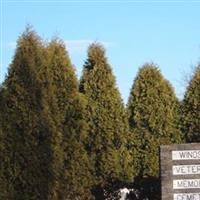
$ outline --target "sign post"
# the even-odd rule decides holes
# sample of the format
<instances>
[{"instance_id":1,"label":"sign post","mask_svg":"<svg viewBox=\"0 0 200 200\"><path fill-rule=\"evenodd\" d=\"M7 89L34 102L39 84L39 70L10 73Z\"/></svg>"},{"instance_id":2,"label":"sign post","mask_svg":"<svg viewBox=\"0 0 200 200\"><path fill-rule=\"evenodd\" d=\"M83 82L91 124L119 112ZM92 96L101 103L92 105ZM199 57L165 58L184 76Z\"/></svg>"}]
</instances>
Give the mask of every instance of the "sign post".
<instances>
[{"instance_id":1,"label":"sign post","mask_svg":"<svg viewBox=\"0 0 200 200\"><path fill-rule=\"evenodd\" d=\"M189 144L165 145L160 146L160 168L161 188L162 200L200 200L200 143L193 143Z\"/></svg>"}]
</instances>

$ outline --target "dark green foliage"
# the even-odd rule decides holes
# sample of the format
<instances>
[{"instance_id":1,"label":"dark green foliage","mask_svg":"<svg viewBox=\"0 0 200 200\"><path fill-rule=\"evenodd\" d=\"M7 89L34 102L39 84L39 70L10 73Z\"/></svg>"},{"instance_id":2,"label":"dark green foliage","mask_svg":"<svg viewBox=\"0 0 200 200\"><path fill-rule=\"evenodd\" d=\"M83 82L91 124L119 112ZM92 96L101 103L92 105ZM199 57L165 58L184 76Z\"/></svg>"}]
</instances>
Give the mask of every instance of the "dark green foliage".
<instances>
[{"instance_id":1,"label":"dark green foliage","mask_svg":"<svg viewBox=\"0 0 200 200\"><path fill-rule=\"evenodd\" d=\"M120 94L117 88L114 76L105 56L105 50L100 44L93 44L89 47L88 54L88 58L84 66L83 76L81 77L80 90L86 97L88 101L87 113L86 117L89 124L89 134L87 148L89 154L93 159L95 168L96 184L102 185L99 188L104 188L106 184L116 179L123 180L127 180L131 179L133 170L130 166L131 160L132 159L127 149L127 139L129 134L128 123L125 111Z\"/></svg>"},{"instance_id":2,"label":"dark green foliage","mask_svg":"<svg viewBox=\"0 0 200 200\"><path fill-rule=\"evenodd\" d=\"M185 137L187 142L200 142L200 67L199 65L196 69L194 74L191 80L190 81L185 94L182 104L181 115L181 125L182 131Z\"/></svg>"},{"instance_id":3,"label":"dark green foliage","mask_svg":"<svg viewBox=\"0 0 200 200\"><path fill-rule=\"evenodd\" d=\"M158 177L159 175L159 149L158 149L161 144L166 144L177 143L181 142L181 135L178 126L179 114L178 116L179 103L169 82L164 79L160 72L158 68L152 64L146 64L140 69L138 74L133 84L129 98L127 112L128 110L129 123L132 130L134 140L137 151L135 155L135 168L138 169L138 176L143 177L153 176Z\"/></svg>"},{"instance_id":4,"label":"dark green foliage","mask_svg":"<svg viewBox=\"0 0 200 200\"><path fill-rule=\"evenodd\" d=\"M78 91L78 82L76 78L75 73L66 51L64 45L61 41L57 40L53 40L47 47L49 68L51 72L52 80L53 96L55 99L55 104L51 106L54 107L54 115L57 121L57 134L59 131L62 135L62 140L61 144L57 143L58 144L57 148L58 151L55 156L60 158L62 161L62 167L61 173L59 178L60 190L59 195L60 193L59 199L91 199L90 191L91 183L90 164L86 152L84 148L84 141L87 137L87 124L84 118L85 114L85 110L86 102L84 98ZM61 167L60 163L55 163L55 171L59 171L56 168ZM53 139L56 141L58 136L56 134ZM61 151L58 150L60 147Z\"/></svg>"},{"instance_id":5,"label":"dark green foliage","mask_svg":"<svg viewBox=\"0 0 200 200\"><path fill-rule=\"evenodd\" d=\"M134 154L134 168L137 169L137 176L134 181L134 188L139 189L139 199L160 200L159 173L159 145L165 144L180 143L182 140L179 128L179 103L175 95L172 87L167 80L165 80L157 67L152 64L146 64L140 69L132 87L128 102L127 111L129 119L129 123L132 133L132 146Z\"/></svg>"},{"instance_id":6,"label":"dark green foliage","mask_svg":"<svg viewBox=\"0 0 200 200\"><path fill-rule=\"evenodd\" d=\"M52 156L52 151L50 147L49 128L43 114L43 92L41 88L42 82L41 78L44 55L44 48L38 36L28 28L19 39L17 45L17 47L13 61L9 68L9 72L2 89L1 112L3 138L3 142L5 150L3 157L4 162L2 172L4 172L5 188L5 195L3 199L27 200L40 199L47 199L49 191L49 183L52 178L50 172L50 163Z\"/></svg>"},{"instance_id":7,"label":"dark green foliage","mask_svg":"<svg viewBox=\"0 0 200 200\"><path fill-rule=\"evenodd\" d=\"M136 177L132 186L135 190L137 195L137 198L133 196L133 198L130 198L130 200L143 200L147 199L152 200L160 200L161 198L160 180L159 177L153 177L149 176L149 177L140 178L142 177ZM132 195L134 194L133 192ZM129 200L129 197L128 199Z\"/></svg>"},{"instance_id":8,"label":"dark green foliage","mask_svg":"<svg viewBox=\"0 0 200 200\"><path fill-rule=\"evenodd\" d=\"M2 199L29 200L47 199L52 200L91 199L90 188L91 181L89 161L84 148L83 142L87 136L87 125L84 119L84 112L86 104L85 99L78 93L78 82L64 46L61 41L55 40L45 47L37 35L29 27L18 40L16 52L7 77L1 91L1 98L0 102L1 108L1 144L0 149L4 150L0 157L5 161L1 165L0 184L2 191L1 195Z\"/></svg>"},{"instance_id":9,"label":"dark green foliage","mask_svg":"<svg viewBox=\"0 0 200 200\"><path fill-rule=\"evenodd\" d=\"M2 108L0 103L0 162L1 160L0 165L0 199L4 199L8 194L10 192L12 194L11 187L9 192L8 190L7 180L6 173L6 169L8 169L9 165L8 166L8 161L9 157L5 157L6 153L6 150L4 141L5 141L2 129L3 124L2 123L2 112L1 114ZM2 91L0 91L0 102L2 102Z\"/></svg>"}]
</instances>

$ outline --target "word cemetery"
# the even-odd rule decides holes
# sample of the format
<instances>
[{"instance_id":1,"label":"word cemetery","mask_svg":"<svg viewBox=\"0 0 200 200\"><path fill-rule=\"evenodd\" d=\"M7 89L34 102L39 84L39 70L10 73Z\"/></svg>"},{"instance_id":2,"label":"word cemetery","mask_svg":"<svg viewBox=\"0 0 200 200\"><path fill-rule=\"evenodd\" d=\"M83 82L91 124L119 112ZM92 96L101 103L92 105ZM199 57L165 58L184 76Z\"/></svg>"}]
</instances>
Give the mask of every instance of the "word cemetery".
<instances>
[{"instance_id":1,"label":"word cemetery","mask_svg":"<svg viewBox=\"0 0 200 200\"><path fill-rule=\"evenodd\" d=\"M194 143L189 144L169 145L164 145L160 147L160 168L161 186L162 200L200 200L200 144Z\"/></svg>"}]
</instances>

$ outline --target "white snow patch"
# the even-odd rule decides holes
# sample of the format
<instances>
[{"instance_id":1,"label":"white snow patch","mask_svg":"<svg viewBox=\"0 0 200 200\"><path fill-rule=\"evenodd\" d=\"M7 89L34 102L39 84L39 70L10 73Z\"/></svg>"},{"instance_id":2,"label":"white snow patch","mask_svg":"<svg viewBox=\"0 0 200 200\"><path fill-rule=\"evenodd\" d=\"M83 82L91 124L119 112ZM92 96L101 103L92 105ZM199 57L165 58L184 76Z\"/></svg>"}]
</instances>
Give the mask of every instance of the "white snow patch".
<instances>
[{"instance_id":1,"label":"white snow patch","mask_svg":"<svg viewBox=\"0 0 200 200\"><path fill-rule=\"evenodd\" d=\"M122 188L124 189L120 189L120 196L121 196L120 200L126 200L127 194L129 194L130 191L126 188Z\"/></svg>"}]
</instances>

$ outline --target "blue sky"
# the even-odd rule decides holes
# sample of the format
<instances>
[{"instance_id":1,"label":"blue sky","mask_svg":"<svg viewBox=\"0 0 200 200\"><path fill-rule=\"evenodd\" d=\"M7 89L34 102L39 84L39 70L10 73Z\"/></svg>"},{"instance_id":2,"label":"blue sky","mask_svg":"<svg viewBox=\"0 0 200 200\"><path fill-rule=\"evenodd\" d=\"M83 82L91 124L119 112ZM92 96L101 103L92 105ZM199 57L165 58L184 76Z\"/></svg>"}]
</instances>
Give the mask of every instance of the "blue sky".
<instances>
[{"instance_id":1,"label":"blue sky","mask_svg":"<svg viewBox=\"0 0 200 200\"><path fill-rule=\"evenodd\" d=\"M116 81L125 103L127 102L128 97L133 81L137 74L138 69L146 62L153 62L157 64L165 78L169 80L174 87L178 97L182 97L186 86L184 80L186 74L191 74L191 67L195 66L200 60L200 1L135 1L128 0L110 1L69 1L65 0L61 1L55 1L11 0L1 0L1 60L0 83L4 80L7 68L12 59L14 53L16 40L24 30L27 23L32 24L34 28L42 38L48 40L57 35L65 41L73 64L76 66L78 78L81 75L82 67L87 55L87 46L93 41L98 41L103 43L107 51L107 56L116 77Z\"/></svg>"}]
</instances>

